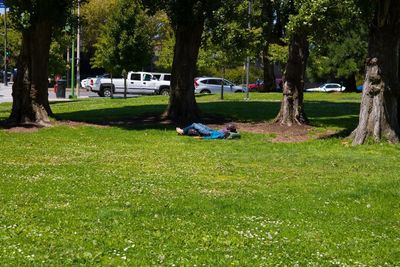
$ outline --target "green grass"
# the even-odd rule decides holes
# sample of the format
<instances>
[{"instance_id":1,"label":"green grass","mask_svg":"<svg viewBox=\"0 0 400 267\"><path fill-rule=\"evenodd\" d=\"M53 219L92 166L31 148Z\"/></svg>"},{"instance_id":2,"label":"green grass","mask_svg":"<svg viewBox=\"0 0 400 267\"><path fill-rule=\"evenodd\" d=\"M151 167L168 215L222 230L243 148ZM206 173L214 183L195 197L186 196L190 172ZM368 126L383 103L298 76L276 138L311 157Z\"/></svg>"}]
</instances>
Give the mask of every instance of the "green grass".
<instances>
[{"instance_id":1,"label":"green grass","mask_svg":"<svg viewBox=\"0 0 400 267\"><path fill-rule=\"evenodd\" d=\"M267 136L243 132L241 140L202 141L176 135L172 127L104 127L88 126L74 127L59 126L30 133L16 133L0 130L0 266L259 266L292 265L307 266L392 266L400 264L400 183L399 146L383 144L352 147L341 139L335 138L292 144L272 144ZM52 104L57 118L98 123L161 112L168 102L165 97L143 97L135 99L102 99ZM323 130L349 131L356 126L360 97L356 94L306 94L306 110L313 123ZM203 112L227 115L242 121L262 121L272 119L279 108L280 94L254 94L250 102L243 101L243 95L234 95L222 102L214 95L197 98ZM8 117L10 104L1 104L0 119Z\"/></svg>"}]
</instances>

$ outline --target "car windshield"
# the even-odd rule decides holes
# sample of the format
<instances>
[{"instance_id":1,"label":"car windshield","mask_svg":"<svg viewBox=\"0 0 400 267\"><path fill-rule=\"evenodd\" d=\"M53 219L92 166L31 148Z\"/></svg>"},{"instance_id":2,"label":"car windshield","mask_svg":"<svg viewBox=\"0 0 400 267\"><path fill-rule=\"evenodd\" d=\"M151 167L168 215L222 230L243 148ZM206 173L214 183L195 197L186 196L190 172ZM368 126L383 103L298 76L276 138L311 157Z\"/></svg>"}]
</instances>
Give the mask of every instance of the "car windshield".
<instances>
[{"instance_id":1,"label":"car windshield","mask_svg":"<svg viewBox=\"0 0 400 267\"><path fill-rule=\"evenodd\" d=\"M231 82L227 80L224 80L224 85L230 86L234 86L235 85Z\"/></svg>"}]
</instances>

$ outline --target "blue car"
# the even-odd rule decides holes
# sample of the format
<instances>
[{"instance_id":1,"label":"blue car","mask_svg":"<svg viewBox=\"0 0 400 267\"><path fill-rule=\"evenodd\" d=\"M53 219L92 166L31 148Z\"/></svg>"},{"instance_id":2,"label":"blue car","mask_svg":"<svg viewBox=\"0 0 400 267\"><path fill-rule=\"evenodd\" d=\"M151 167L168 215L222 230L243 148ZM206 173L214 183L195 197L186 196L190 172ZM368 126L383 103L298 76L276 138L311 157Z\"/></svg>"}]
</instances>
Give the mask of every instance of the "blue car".
<instances>
[{"instance_id":1,"label":"blue car","mask_svg":"<svg viewBox=\"0 0 400 267\"><path fill-rule=\"evenodd\" d=\"M361 91L359 92L363 91L363 85L359 85L358 87L357 85L357 91Z\"/></svg>"}]
</instances>

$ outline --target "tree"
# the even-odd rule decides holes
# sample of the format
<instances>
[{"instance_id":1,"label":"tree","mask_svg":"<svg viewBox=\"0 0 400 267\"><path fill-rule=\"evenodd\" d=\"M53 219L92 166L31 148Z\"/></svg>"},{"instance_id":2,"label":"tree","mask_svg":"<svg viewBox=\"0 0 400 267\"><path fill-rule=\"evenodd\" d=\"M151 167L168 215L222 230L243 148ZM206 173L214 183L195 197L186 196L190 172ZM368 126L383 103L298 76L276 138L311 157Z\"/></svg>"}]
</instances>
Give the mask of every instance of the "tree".
<instances>
[{"instance_id":1,"label":"tree","mask_svg":"<svg viewBox=\"0 0 400 267\"><path fill-rule=\"evenodd\" d=\"M248 5L247 1L228 1L228 6L225 2L220 8L213 12L213 16L206 21L201 52L203 69L212 67L216 70L219 70L217 75L225 78L227 68L232 70L239 66L242 66L245 61L246 57L252 55L258 46L259 34L258 29L248 29L247 20L241 19L248 16ZM223 86L221 83L221 99L223 99Z\"/></svg>"},{"instance_id":2,"label":"tree","mask_svg":"<svg viewBox=\"0 0 400 267\"><path fill-rule=\"evenodd\" d=\"M370 137L375 141L387 140L392 143L399 143L400 127L399 123L400 113L400 58L399 54L400 48L400 5L399 1L393 0L370 0L367 6L363 6L367 18L371 18L369 25L369 29L368 56L366 62L366 71L358 126L352 134L353 140L353 144L357 145L365 143ZM360 5L366 5L361 2Z\"/></svg>"},{"instance_id":3,"label":"tree","mask_svg":"<svg viewBox=\"0 0 400 267\"><path fill-rule=\"evenodd\" d=\"M308 12L310 7L310 3L306 1L298 1L292 0L290 3L290 8L292 15L289 27L289 52L283 79L283 98L280 111L274 121L284 125L290 126L293 124L305 124L309 122L305 114L303 104L303 92L306 66L309 53L308 50L308 39L311 22L305 23L304 18L310 18L311 16L305 16Z\"/></svg>"},{"instance_id":4,"label":"tree","mask_svg":"<svg viewBox=\"0 0 400 267\"><path fill-rule=\"evenodd\" d=\"M155 66L157 69L170 72L172 68L173 58L173 54L175 43L175 39L174 32L170 24L167 14L163 11L159 11L154 15L155 25L156 25L155 30L154 46L155 48Z\"/></svg>"},{"instance_id":5,"label":"tree","mask_svg":"<svg viewBox=\"0 0 400 267\"><path fill-rule=\"evenodd\" d=\"M307 67L307 78L313 81L328 81L332 82L339 79L346 87L346 92L356 91L356 77L359 78L364 69L365 60L367 53L368 26L360 12L359 8L354 5L346 4L346 11L343 15L336 19L336 28L333 33L329 34L327 39L322 36L312 36L310 42L310 56L309 63Z\"/></svg>"},{"instance_id":6,"label":"tree","mask_svg":"<svg viewBox=\"0 0 400 267\"><path fill-rule=\"evenodd\" d=\"M16 63L21 47L21 36L20 32L16 31L13 26L12 22L9 17L8 15L7 17L7 38L8 66L11 67L15 67ZM0 42L0 65L4 67L4 42ZM0 23L0 32L3 33L4 31L4 23ZM0 15L0 21L3 22L4 20L4 15Z\"/></svg>"},{"instance_id":7,"label":"tree","mask_svg":"<svg viewBox=\"0 0 400 267\"><path fill-rule=\"evenodd\" d=\"M72 36L65 32L63 32L53 37L53 40L50 46L49 59L48 72L50 78L55 77L57 75L63 74L67 71L68 67L67 63L65 59L65 52L71 44L72 40Z\"/></svg>"},{"instance_id":8,"label":"tree","mask_svg":"<svg viewBox=\"0 0 400 267\"><path fill-rule=\"evenodd\" d=\"M9 123L16 124L28 124L36 126L46 126L50 124L48 115L52 113L48 100L48 66L50 45L53 32L59 30L65 23L71 7L71 1L65 0L52 1L44 0L6 0L6 5L10 7L10 12L16 27L22 34L22 46L17 65L18 73L13 88L13 102L12 111L9 119Z\"/></svg>"},{"instance_id":9,"label":"tree","mask_svg":"<svg viewBox=\"0 0 400 267\"><path fill-rule=\"evenodd\" d=\"M81 10L82 22L83 25L82 30L82 37L83 35L82 42L83 48L88 49L92 47L96 43L98 38L103 32L103 27L99 26L105 24L112 19L112 14L116 11L117 0L106 0L108 1L100 0L88 0L86 3L82 4Z\"/></svg>"},{"instance_id":10,"label":"tree","mask_svg":"<svg viewBox=\"0 0 400 267\"><path fill-rule=\"evenodd\" d=\"M353 25L353 29L349 29L346 34L340 35L338 39L330 41L329 43L312 41L312 47L310 50L310 59L307 68L307 77L312 81L330 81L332 82L337 79L345 80L346 92L356 91L356 76L359 76L364 70L364 65L367 52L367 36L366 32L362 26L355 29Z\"/></svg>"},{"instance_id":11,"label":"tree","mask_svg":"<svg viewBox=\"0 0 400 267\"><path fill-rule=\"evenodd\" d=\"M283 98L280 111L275 120L279 124L290 126L293 124L307 124L308 120L304 110L303 93L306 69L309 53L310 38L330 38L339 32L341 28L341 20L337 19L345 15L349 19L354 9L354 3L350 0L344 0L339 2L334 0L289 0L290 17L286 32L289 45L289 54L283 78Z\"/></svg>"},{"instance_id":12,"label":"tree","mask_svg":"<svg viewBox=\"0 0 400 267\"><path fill-rule=\"evenodd\" d=\"M212 17L212 12L221 5L223 1L217 0L205 0L201 1L195 0L142 0L150 10L155 11L162 9L166 12L171 22L175 37L174 55L172 67L172 72L171 89L169 103L165 115L171 119L178 122L192 122L199 119L199 113L197 104L194 96L193 83L196 71L196 64L197 60L206 18Z\"/></svg>"},{"instance_id":13,"label":"tree","mask_svg":"<svg viewBox=\"0 0 400 267\"><path fill-rule=\"evenodd\" d=\"M153 32L151 25L150 20L144 12L142 7L138 1L124 0L119 0L116 4L113 12L109 20L101 27L102 31L95 45L96 51L92 63L93 67L105 68L109 73L120 75L123 70L140 70L150 65L153 52L152 42Z\"/></svg>"}]
</instances>

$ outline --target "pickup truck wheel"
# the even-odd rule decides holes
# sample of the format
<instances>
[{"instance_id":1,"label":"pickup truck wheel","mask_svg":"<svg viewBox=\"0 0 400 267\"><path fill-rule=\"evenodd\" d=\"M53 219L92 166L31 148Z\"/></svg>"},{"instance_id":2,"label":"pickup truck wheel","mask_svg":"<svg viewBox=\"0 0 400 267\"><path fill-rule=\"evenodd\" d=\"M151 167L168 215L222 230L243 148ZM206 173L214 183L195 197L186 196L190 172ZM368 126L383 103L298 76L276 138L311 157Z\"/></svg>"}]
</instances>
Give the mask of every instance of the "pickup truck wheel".
<instances>
[{"instance_id":1,"label":"pickup truck wheel","mask_svg":"<svg viewBox=\"0 0 400 267\"><path fill-rule=\"evenodd\" d=\"M111 89L112 88L105 88L101 91L104 91L102 93L104 97L111 97L112 94Z\"/></svg>"},{"instance_id":2,"label":"pickup truck wheel","mask_svg":"<svg viewBox=\"0 0 400 267\"><path fill-rule=\"evenodd\" d=\"M161 90L160 95L167 96L169 96L169 89L165 88Z\"/></svg>"}]
</instances>

